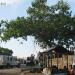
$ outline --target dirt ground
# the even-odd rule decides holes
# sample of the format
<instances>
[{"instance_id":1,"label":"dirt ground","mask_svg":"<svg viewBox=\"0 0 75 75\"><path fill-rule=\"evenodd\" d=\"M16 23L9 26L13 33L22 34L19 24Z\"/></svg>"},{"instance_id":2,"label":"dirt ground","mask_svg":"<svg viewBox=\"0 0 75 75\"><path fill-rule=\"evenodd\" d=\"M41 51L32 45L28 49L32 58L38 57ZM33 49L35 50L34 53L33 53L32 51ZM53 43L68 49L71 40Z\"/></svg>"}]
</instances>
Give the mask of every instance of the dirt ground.
<instances>
[{"instance_id":1,"label":"dirt ground","mask_svg":"<svg viewBox=\"0 0 75 75\"><path fill-rule=\"evenodd\" d=\"M44 75L40 73L29 73L27 74L23 74L26 75Z\"/></svg>"},{"instance_id":2,"label":"dirt ground","mask_svg":"<svg viewBox=\"0 0 75 75\"><path fill-rule=\"evenodd\" d=\"M11 69L0 69L0 75L44 75L41 73L31 73L27 71L21 71L21 69L15 68Z\"/></svg>"},{"instance_id":3,"label":"dirt ground","mask_svg":"<svg viewBox=\"0 0 75 75\"><path fill-rule=\"evenodd\" d=\"M21 69L15 68L11 69L0 69L0 75L20 75L21 71Z\"/></svg>"}]
</instances>

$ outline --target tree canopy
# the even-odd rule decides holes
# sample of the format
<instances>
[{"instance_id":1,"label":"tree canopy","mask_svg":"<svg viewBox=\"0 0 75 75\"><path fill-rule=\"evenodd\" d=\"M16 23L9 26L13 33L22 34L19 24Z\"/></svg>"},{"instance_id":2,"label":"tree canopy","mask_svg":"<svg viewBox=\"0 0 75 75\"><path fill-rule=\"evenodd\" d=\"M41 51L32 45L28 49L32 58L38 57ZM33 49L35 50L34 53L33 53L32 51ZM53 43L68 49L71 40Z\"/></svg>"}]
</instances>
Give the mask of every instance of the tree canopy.
<instances>
[{"instance_id":1,"label":"tree canopy","mask_svg":"<svg viewBox=\"0 0 75 75\"><path fill-rule=\"evenodd\" d=\"M32 6L28 8L27 13L29 14L28 17L24 18L25 17L19 17L15 20L12 20L8 22L6 20L4 23L4 20L1 24L2 31L1 36L2 40L7 40L11 38L12 37L16 38L21 37L25 39L26 39L28 35L35 36L35 39L37 39L36 43L37 41L40 45L40 46L44 47L48 46L51 47L49 46L62 45L66 45L67 49L68 47L69 49L70 45L74 45L75 41L75 17L73 16L72 15L72 11L70 11L70 5L66 2L65 2L62 0L58 1L58 3L55 3L57 4L51 6L47 5L47 0L35 0L32 2ZM2 29L3 24L4 26Z\"/></svg>"},{"instance_id":2,"label":"tree canopy","mask_svg":"<svg viewBox=\"0 0 75 75\"><path fill-rule=\"evenodd\" d=\"M0 55L12 55L13 51L6 48L4 48L0 47Z\"/></svg>"}]
</instances>

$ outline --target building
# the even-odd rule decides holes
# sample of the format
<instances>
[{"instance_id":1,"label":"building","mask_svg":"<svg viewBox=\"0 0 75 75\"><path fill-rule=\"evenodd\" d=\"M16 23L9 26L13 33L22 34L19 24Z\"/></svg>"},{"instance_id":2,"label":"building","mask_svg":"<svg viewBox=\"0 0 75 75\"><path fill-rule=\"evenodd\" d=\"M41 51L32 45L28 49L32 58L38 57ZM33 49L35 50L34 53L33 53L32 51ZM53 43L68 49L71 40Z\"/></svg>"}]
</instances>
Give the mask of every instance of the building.
<instances>
[{"instance_id":1,"label":"building","mask_svg":"<svg viewBox=\"0 0 75 75\"><path fill-rule=\"evenodd\" d=\"M40 52L39 55L39 59L40 63L42 63L44 67L48 67L57 66L59 68L64 68L62 67L67 66L68 68L68 66L73 64L73 62L74 52L72 51L70 51L61 46L56 46L52 48L43 52Z\"/></svg>"}]
</instances>

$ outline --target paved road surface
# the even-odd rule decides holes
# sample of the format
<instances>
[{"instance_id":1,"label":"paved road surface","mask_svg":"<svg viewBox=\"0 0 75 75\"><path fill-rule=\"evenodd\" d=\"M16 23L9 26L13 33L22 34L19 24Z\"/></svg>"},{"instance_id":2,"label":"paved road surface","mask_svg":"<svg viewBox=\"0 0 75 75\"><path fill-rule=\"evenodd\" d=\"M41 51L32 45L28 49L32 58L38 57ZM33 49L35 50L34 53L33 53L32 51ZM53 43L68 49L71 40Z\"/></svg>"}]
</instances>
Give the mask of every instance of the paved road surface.
<instances>
[{"instance_id":1,"label":"paved road surface","mask_svg":"<svg viewBox=\"0 0 75 75\"><path fill-rule=\"evenodd\" d=\"M0 69L0 75L44 75L40 73L30 73L27 71L21 71L21 69L15 68L11 69Z\"/></svg>"}]
</instances>

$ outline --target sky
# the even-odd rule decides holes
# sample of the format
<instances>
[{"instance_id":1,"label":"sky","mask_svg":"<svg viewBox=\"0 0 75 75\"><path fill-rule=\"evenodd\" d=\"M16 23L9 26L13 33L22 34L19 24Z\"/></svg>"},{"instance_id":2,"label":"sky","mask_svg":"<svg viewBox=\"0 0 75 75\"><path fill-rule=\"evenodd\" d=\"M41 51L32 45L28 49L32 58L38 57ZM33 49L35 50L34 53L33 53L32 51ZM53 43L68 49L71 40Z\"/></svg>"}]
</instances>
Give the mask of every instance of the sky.
<instances>
[{"instance_id":1,"label":"sky","mask_svg":"<svg viewBox=\"0 0 75 75\"><path fill-rule=\"evenodd\" d=\"M26 12L29 6L31 6L31 2L35 0L0 0L0 20L3 20L1 19L6 20L10 20L15 19L19 16L20 17L24 16L25 18L27 16L27 12ZM40 49L40 51L44 50L42 49L37 45L33 42L35 41L34 37L28 37L28 41L26 41L22 39L19 38L20 41L18 41L15 39L13 39L13 38L6 43L7 42L1 42L0 45L1 47L8 48L13 50L13 55L19 57L23 58L24 57L30 56L31 54L35 54L36 55ZM73 16L75 13L75 0L64 0L67 1L69 3L72 11ZM48 5L52 5L56 3L58 0L48 0L47 4L48 2ZM24 44L21 44L21 40L23 43Z\"/></svg>"}]
</instances>

